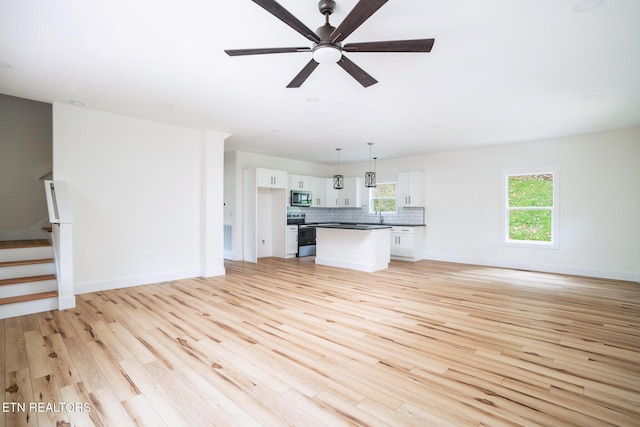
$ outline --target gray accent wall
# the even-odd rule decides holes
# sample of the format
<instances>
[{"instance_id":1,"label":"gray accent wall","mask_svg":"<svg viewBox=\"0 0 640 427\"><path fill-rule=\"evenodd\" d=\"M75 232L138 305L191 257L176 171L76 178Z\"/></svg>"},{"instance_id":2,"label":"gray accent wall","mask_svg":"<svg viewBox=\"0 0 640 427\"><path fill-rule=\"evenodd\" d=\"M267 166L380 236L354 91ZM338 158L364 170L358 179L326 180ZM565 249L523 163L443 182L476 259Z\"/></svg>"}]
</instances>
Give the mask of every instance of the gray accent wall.
<instances>
[{"instance_id":1,"label":"gray accent wall","mask_svg":"<svg viewBox=\"0 0 640 427\"><path fill-rule=\"evenodd\" d=\"M52 104L44 103L0 94L0 240L7 240L38 237L44 235L40 227L47 224L47 213L43 177L49 179L52 168Z\"/></svg>"}]
</instances>

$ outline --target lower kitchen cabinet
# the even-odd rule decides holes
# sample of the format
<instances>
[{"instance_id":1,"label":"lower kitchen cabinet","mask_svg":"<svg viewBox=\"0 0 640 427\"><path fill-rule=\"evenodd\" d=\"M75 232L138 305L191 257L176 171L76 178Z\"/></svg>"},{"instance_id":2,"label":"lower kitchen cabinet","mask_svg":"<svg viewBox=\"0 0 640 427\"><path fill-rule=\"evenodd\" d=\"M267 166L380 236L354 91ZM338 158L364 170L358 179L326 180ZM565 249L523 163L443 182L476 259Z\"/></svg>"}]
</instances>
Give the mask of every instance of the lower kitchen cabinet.
<instances>
[{"instance_id":1,"label":"lower kitchen cabinet","mask_svg":"<svg viewBox=\"0 0 640 427\"><path fill-rule=\"evenodd\" d=\"M298 225L286 225L286 251L285 258L291 258L296 256L298 251Z\"/></svg>"},{"instance_id":2,"label":"lower kitchen cabinet","mask_svg":"<svg viewBox=\"0 0 640 427\"><path fill-rule=\"evenodd\" d=\"M390 233L390 254L392 259L416 261L422 259L422 253L424 246L424 242L425 226L414 226L410 227L406 226L393 226Z\"/></svg>"}]
</instances>

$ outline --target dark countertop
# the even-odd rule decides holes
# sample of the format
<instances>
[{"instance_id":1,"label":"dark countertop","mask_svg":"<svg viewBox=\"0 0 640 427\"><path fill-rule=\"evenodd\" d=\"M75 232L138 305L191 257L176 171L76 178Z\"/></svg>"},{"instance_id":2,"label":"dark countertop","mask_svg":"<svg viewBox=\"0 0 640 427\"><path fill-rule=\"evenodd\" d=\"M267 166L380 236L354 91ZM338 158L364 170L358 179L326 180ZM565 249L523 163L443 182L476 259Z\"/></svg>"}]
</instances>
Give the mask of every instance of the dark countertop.
<instances>
[{"instance_id":1,"label":"dark countertop","mask_svg":"<svg viewBox=\"0 0 640 427\"><path fill-rule=\"evenodd\" d=\"M389 229L393 226L389 225L379 224L351 224L345 223L341 224L331 223L325 224L319 224L311 225L312 227L319 228L344 229L365 230L365 231L372 230L385 229Z\"/></svg>"},{"instance_id":2,"label":"dark countertop","mask_svg":"<svg viewBox=\"0 0 640 427\"><path fill-rule=\"evenodd\" d=\"M381 223L359 223L357 224L368 225L385 225L389 226L416 227L420 227L427 226L424 224L408 224L384 222L385 223L379 224Z\"/></svg>"},{"instance_id":3,"label":"dark countertop","mask_svg":"<svg viewBox=\"0 0 640 427\"><path fill-rule=\"evenodd\" d=\"M326 223L307 223L304 225L317 227L318 226L325 226L329 225L334 226L340 225L341 226L368 226L370 225L390 227L398 226L407 227L423 227L427 225L423 224L410 224L390 223L384 222L386 223L346 223L328 222ZM331 228L337 228L336 226Z\"/></svg>"}]
</instances>

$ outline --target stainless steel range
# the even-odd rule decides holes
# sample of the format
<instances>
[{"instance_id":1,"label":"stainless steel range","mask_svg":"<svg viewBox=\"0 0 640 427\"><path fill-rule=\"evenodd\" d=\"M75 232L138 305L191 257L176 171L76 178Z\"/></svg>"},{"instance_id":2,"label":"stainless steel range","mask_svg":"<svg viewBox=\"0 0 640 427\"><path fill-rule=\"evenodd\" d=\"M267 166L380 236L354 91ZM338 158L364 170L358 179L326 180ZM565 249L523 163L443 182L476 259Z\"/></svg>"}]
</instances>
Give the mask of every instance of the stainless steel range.
<instances>
[{"instance_id":1,"label":"stainless steel range","mask_svg":"<svg viewBox=\"0 0 640 427\"><path fill-rule=\"evenodd\" d=\"M305 214L297 212L289 212L287 215L287 225L298 224L298 250L297 257L312 256L316 255L316 231L314 227L305 224Z\"/></svg>"},{"instance_id":2,"label":"stainless steel range","mask_svg":"<svg viewBox=\"0 0 640 427\"><path fill-rule=\"evenodd\" d=\"M311 256L315 256L316 252L316 228L305 224L298 224L298 257Z\"/></svg>"}]
</instances>

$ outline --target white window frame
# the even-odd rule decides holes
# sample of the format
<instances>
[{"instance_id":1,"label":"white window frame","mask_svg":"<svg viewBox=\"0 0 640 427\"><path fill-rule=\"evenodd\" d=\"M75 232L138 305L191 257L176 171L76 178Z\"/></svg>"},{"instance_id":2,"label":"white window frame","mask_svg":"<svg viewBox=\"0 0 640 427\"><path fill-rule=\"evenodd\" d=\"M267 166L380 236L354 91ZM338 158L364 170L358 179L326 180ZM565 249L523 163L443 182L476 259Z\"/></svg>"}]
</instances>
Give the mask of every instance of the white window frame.
<instances>
[{"instance_id":1,"label":"white window frame","mask_svg":"<svg viewBox=\"0 0 640 427\"><path fill-rule=\"evenodd\" d=\"M374 205L373 201L374 199L374 194L375 188L369 188L368 201L368 206L369 214L378 214L378 212L375 212L373 207ZM393 212L382 212L382 215L392 215L397 214L398 210L397 199L396 202L396 210ZM378 185L383 184L395 184L396 189L396 193L393 198L395 199L397 196L397 182L390 181L388 182L378 183ZM391 199L391 197L388 198Z\"/></svg>"},{"instance_id":2,"label":"white window frame","mask_svg":"<svg viewBox=\"0 0 640 427\"><path fill-rule=\"evenodd\" d=\"M548 166L527 168L507 169L501 170L501 228L501 244L505 246L533 248L560 249L560 231L559 227L560 221L560 165L553 165ZM525 175L540 175L543 174L553 174L553 206L551 210L552 222L552 233L550 242L515 240L509 239L509 199L508 185L510 176Z\"/></svg>"}]
</instances>

